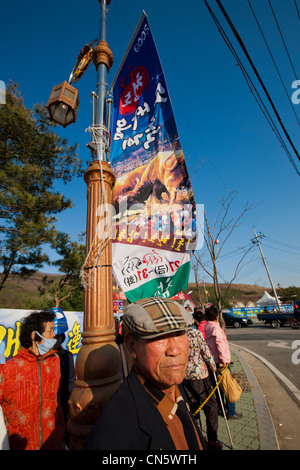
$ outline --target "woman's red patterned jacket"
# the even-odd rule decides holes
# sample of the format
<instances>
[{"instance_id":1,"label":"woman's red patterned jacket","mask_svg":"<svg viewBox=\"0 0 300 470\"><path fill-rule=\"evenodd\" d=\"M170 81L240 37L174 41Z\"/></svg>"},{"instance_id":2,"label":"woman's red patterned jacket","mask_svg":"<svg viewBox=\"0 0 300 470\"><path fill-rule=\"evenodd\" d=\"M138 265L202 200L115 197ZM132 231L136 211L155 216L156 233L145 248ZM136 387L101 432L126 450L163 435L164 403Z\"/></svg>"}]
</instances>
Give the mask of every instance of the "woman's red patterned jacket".
<instances>
[{"instance_id":1,"label":"woman's red patterned jacket","mask_svg":"<svg viewBox=\"0 0 300 470\"><path fill-rule=\"evenodd\" d=\"M36 450L40 449L63 450L65 446L64 437L65 425L59 397L60 379L60 361L58 356L53 350L42 356L35 356L27 349L21 347L16 355L0 365L0 401L3 411L11 450Z\"/></svg>"}]
</instances>

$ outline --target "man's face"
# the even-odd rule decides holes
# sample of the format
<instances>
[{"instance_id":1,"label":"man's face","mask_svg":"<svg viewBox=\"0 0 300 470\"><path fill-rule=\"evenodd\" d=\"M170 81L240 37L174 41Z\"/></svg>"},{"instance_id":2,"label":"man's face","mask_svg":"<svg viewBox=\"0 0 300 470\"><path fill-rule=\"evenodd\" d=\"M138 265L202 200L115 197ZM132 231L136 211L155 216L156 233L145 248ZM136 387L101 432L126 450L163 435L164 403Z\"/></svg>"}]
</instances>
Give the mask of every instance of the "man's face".
<instances>
[{"instance_id":1,"label":"man's face","mask_svg":"<svg viewBox=\"0 0 300 470\"><path fill-rule=\"evenodd\" d=\"M179 384L183 381L188 361L189 343L186 333L180 332L174 332L152 340L147 339L138 339L128 338L132 348L129 349L134 359L135 370L140 373L153 382L166 393L169 388Z\"/></svg>"}]
</instances>

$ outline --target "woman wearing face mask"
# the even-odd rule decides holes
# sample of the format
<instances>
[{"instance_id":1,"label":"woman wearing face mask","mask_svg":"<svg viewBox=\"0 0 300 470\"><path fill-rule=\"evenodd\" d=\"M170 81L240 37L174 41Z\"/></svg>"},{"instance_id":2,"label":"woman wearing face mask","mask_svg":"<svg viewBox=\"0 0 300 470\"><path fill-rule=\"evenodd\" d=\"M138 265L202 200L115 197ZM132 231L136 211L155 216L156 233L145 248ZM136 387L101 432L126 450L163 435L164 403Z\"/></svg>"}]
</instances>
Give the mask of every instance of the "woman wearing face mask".
<instances>
[{"instance_id":1,"label":"woman wearing face mask","mask_svg":"<svg viewBox=\"0 0 300 470\"><path fill-rule=\"evenodd\" d=\"M9 359L4 364L0 364L0 403L2 407L9 439L10 450L63 450L65 446L64 438L65 424L59 398L60 374L60 360L53 348L55 344L54 323L55 314L47 311L35 312L24 318L21 322L21 327L19 339L21 345L16 356Z\"/></svg>"}]
</instances>

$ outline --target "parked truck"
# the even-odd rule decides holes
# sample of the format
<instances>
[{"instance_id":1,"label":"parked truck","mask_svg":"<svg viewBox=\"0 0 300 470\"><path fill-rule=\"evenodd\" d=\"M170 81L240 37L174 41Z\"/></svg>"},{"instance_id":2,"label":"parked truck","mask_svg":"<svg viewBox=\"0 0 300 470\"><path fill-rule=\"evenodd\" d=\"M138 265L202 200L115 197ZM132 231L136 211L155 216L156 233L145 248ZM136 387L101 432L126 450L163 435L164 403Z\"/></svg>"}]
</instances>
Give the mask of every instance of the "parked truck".
<instances>
[{"instance_id":1,"label":"parked truck","mask_svg":"<svg viewBox=\"0 0 300 470\"><path fill-rule=\"evenodd\" d=\"M271 310L266 307L260 312L262 313L257 313L257 319L265 323L265 325L270 325L275 328L282 327L287 324L294 327L294 325L298 323L294 310L294 304L282 306L280 311L278 308L272 308Z\"/></svg>"}]
</instances>

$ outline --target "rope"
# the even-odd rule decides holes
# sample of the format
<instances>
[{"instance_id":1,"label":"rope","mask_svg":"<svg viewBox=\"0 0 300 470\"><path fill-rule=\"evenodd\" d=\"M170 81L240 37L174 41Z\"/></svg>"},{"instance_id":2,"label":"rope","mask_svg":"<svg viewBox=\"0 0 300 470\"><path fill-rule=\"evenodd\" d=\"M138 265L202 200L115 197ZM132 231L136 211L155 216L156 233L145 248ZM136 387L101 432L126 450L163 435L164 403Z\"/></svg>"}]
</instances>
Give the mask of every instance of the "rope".
<instances>
[{"instance_id":1,"label":"rope","mask_svg":"<svg viewBox=\"0 0 300 470\"><path fill-rule=\"evenodd\" d=\"M202 408L209 400L214 393L216 389L217 389L221 382L227 369L229 365L230 364L227 364L223 371L221 376L215 387L210 394L200 406L193 414L193 416L194 416L199 413Z\"/></svg>"},{"instance_id":2,"label":"rope","mask_svg":"<svg viewBox=\"0 0 300 470\"><path fill-rule=\"evenodd\" d=\"M80 271L80 276L81 282L84 288L92 286L94 282L95 276L94 278L95 269L101 265L98 261L102 251L106 238L102 235L108 232L107 228L108 224L103 227L99 219L96 229L88 254L87 254L83 265ZM105 190L103 172L102 162L100 152L100 140L104 143L107 148L109 143L105 137L105 133L108 133L106 127L97 125L92 125L86 129L91 133L92 137L92 143L96 145L96 153L100 168L101 178L100 176L101 186L101 199L100 203L101 207L107 208L107 195ZM96 244L96 241L98 245L96 255L94 261L93 266L87 268L86 265ZM101 235L99 232L100 227L103 229ZM97 241L100 237L100 243ZM99 216L103 215L100 212Z\"/></svg>"}]
</instances>

